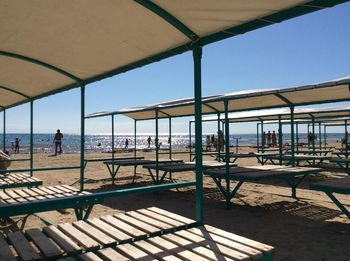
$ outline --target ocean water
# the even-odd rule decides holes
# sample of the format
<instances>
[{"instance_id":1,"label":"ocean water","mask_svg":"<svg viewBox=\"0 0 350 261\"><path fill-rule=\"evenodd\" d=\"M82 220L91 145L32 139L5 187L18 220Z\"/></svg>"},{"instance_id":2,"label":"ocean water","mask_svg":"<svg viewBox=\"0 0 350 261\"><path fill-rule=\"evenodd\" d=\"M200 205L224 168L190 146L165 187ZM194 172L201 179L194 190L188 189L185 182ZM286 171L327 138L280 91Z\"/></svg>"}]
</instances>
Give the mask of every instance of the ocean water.
<instances>
[{"instance_id":1,"label":"ocean water","mask_svg":"<svg viewBox=\"0 0 350 261\"><path fill-rule=\"evenodd\" d=\"M112 136L108 134L85 135L85 151L111 151L111 146ZM42 134L33 134L34 146L34 152L52 153L54 150L53 138L55 134ZM6 149L12 153L15 139L20 138L20 152L25 153L29 153L29 148L30 134L7 133L6 136ZM80 151L80 135L72 134L65 134L62 145L64 153L74 153ZM256 134L236 134L234 135L230 135L230 144L236 146L238 141L238 146L252 146L256 145ZM189 134L172 134L172 148L177 149L188 147L189 143ZM124 148L126 139L129 139L129 148L134 148L134 134L115 134L115 148ZM147 142L148 136L151 136L152 142L151 147L154 147L154 141L155 135L141 134L136 136L136 149L143 149L148 147ZM333 142L340 141L345 135L341 133L327 133L327 142ZM169 148L168 139L168 135L163 135L159 134L159 140L163 149ZM307 133L299 133L299 142L303 142L307 143ZM290 143L290 134L283 134L283 143ZM3 139L3 135L0 134L0 147L2 150ZM205 144L206 136L211 134L203 134L203 144ZM191 143L194 144L194 133L191 139ZM321 138L323 142L323 134Z\"/></svg>"}]
</instances>

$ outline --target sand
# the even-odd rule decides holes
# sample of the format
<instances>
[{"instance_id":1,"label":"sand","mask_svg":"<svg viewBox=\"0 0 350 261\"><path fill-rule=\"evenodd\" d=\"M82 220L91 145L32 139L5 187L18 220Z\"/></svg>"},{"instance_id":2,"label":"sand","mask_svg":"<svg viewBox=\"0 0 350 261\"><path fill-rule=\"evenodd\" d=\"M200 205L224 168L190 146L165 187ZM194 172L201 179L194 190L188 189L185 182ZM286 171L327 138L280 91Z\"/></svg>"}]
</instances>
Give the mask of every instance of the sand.
<instances>
[{"instance_id":1,"label":"sand","mask_svg":"<svg viewBox=\"0 0 350 261\"><path fill-rule=\"evenodd\" d=\"M350 220L343 215L324 193L307 190L311 182L337 177L343 177L348 176L340 171L323 171L324 175L310 176L297 191L298 200L292 198L290 188L281 182L270 182L265 184L247 183L243 185L234 199L231 210L226 209L223 197L211 179L204 176L204 207L205 223L276 247L275 260L350 260ZM148 207L156 206L194 219L195 193L194 188L185 188L183 189L111 198L106 200L103 204L94 207L91 217ZM86 179L85 189L91 192L137 187L152 183L151 179L145 170L139 167L136 183L132 185L133 167L121 167L118 173L116 184L112 186L106 166L100 162L88 164L86 170ZM68 184L79 188L79 170L35 172L35 176L43 180L44 185ZM79 154L63 154L52 158L43 153L34 155L34 168L58 166L79 166ZM39 214L54 223L71 222L75 220L75 216L72 210L68 210L64 213L53 211ZM30 216L25 224L25 229L45 226L45 223L35 216ZM173 178L177 181L194 180L194 172L174 173ZM239 166L257 165L257 159L251 158L237 160ZM110 157L110 154L101 153L87 153L86 158ZM11 168L25 168L29 167L29 162L14 162ZM17 227L2 228L2 231L17 229L22 225L22 218L15 217ZM349 197L340 194L338 198L349 206L350 202ZM188 154L177 154L174 158L189 160ZM150 158L154 158L154 152L140 153L138 154ZM253 151L247 147L239 152ZM203 160L213 160L213 157L207 156ZM29 155L17 155L16 158L27 157ZM127 156L127 154L119 154L116 156Z\"/></svg>"}]
</instances>

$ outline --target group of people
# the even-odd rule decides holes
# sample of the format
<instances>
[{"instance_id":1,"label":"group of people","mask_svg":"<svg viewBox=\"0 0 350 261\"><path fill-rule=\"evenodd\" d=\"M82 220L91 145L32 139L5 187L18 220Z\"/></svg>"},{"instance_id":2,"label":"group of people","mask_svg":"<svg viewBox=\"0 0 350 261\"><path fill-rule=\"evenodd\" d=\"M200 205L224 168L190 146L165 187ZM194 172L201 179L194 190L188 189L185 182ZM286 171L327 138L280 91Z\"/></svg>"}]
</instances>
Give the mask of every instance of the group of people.
<instances>
[{"instance_id":1,"label":"group of people","mask_svg":"<svg viewBox=\"0 0 350 261\"><path fill-rule=\"evenodd\" d=\"M275 131L272 131L272 134L271 131L268 131L267 134L264 130L263 134L263 138L262 140L263 144L262 144L265 148L265 146L270 147L276 147L277 145L277 135Z\"/></svg>"},{"instance_id":2,"label":"group of people","mask_svg":"<svg viewBox=\"0 0 350 261\"><path fill-rule=\"evenodd\" d=\"M214 134L212 136L208 135L207 134L206 141L206 151L212 151L213 148L215 150L213 151L218 151L220 146L220 151L224 151L224 136L222 131L220 130L218 133L218 138L216 138Z\"/></svg>"}]
</instances>

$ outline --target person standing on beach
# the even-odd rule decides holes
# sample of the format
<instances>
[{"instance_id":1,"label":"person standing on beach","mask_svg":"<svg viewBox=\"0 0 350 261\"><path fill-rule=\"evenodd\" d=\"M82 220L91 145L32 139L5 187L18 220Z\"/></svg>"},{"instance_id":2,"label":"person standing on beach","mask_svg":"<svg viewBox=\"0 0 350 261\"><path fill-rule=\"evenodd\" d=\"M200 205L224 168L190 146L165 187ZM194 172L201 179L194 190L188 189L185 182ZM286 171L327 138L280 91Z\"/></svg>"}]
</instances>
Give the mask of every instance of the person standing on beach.
<instances>
[{"instance_id":1,"label":"person standing on beach","mask_svg":"<svg viewBox=\"0 0 350 261\"><path fill-rule=\"evenodd\" d=\"M272 146L275 147L277 146L277 137L275 131L273 131L272 136Z\"/></svg>"},{"instance_id":2,"label":"person standing on beach","mask_svg":"<svg viewBox=\"0 0 350 261\"><path fill-rule=\"evenodd\" d=\"M123 148L128 149L129 141L126 137L125 143L125 147Z\"/></svg>"},{"instance_id":3,"label":"person standing on beach","mask_svg":"<svg viewBox=\"0 0 350 261\"><path fill-rule=\"evenodd\" d=\"M55 135L53 142L55 145L55 155L57 155L57 152L60 154L62 154L62 143L63 135L60 131L59 129L58 129ZM57 150L58 150L59 147L59 153Z\"/></svg>"},{"instance_id":4,"label":"person standing on beach","mask_svg":"<svg viewBox=\"0 0 350 261\"><path fill-rule=\"evenodd\" d=\"M148 148L150 148L152 140L150 135L147 140L148 146Z\"/></svg>"},{"instance_id":5,"label":"person standing on beach","mask_svg":"<svg viewBox=\"0 0 350 261\"><path fill-rule=\"evenodd\" d=\"M266 144L266 140L267 136L266 137L266 133L264 130L262 137L262 147L264 148Z\"/></svg>"},{"instance_id":6,"label":"person standing on beach","mask_svg":"<svg viewBox=\"0 0 350 261\"><path fill-rule=\"evenodd\" d=\"M270 131L268 131L267 136L267 143L268 147L271 147L272 143L272 135Z\"/></svg>"},{"instance_id":7,"label":"person standing on beach","mask_svg":"<svg viewBox=\"0 0 350 261\"><path fill-rule=\"evenodd\" d=\"M19 149L20 145L19 146L20 140L21 139L17 138L15 140L15 154L18 154L19 153Z\"/></svg>"}]
</instances>

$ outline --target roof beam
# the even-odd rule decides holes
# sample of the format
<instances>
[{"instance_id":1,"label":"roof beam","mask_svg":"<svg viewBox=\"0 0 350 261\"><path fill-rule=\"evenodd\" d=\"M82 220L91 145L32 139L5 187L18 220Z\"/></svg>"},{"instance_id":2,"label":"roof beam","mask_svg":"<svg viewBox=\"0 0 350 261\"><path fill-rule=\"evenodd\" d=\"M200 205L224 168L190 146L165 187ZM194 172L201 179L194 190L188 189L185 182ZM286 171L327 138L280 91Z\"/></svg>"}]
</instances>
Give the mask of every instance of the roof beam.
<instances>
[{"instance_id":1,"label":"roof beam","mask_svg":"<svg viewBox=\"0 0 350 261\"><path fill-rule=\"evenodd\" d=\"M0 89L1 89L17 94L24 97L28 99L31 99L31 97L25 94L13 89L0 85Z\"/></svg>"},{"instance_id":2,"label":"roof beam","mask_svg":"<svg viewBox=\"0 0 350 261\"><path fill-rule=\"evenodd\" d=\"M165 10L151 1L149 0L134 0L138 3L144 7L157 15L166 21L181 32L191 40L194 41L200 38L199 37L199 36L190 29L183 23L175 17Z\"/></svg>"},{"instance_id":3,"label":"roof beam","mask_svg":"<svg viewBox=\"0 0 350 261\"><path fill-rule=\"evenodd\" d=\"M279 93L274 93L273 95L275 96L284 102L288 105L290 106L294 106L294 104L288 99Z\"/></svg>"},{"instance_id":4,"label":"roof beam","mask_svg":"<svg viewBox=\"0 0 350 261\"><path fill-rule=\"evenodd\" d=\"M173 117L171 115L161 110L159 110L157 111L169 117Z\"/></svg>"},{"instance_id":5,"label":"roof beam","mask_svg":"<svg viewBox=\"0 0 350 261\"><path fill-rule=\"evenodd\" d=\"M44 67L48 69L59 73L79 83L83 81L79 78L66 71L55 66L39 60L26 56L10 52L4 51L0 51L0 55L9 57L21 60L38 65Z\"/></svg>"},{"instance_id":6,"label":"roof beam","mask_svg":"<svg viewBox=\"0 0 350 261\"><path fill-rule=\"evenodd\" d=\"M216 112L220 113L221 112L214 107L208 104L204 103L203 104L203 105L215 111Z\"/></svg>"}]
</instances>

